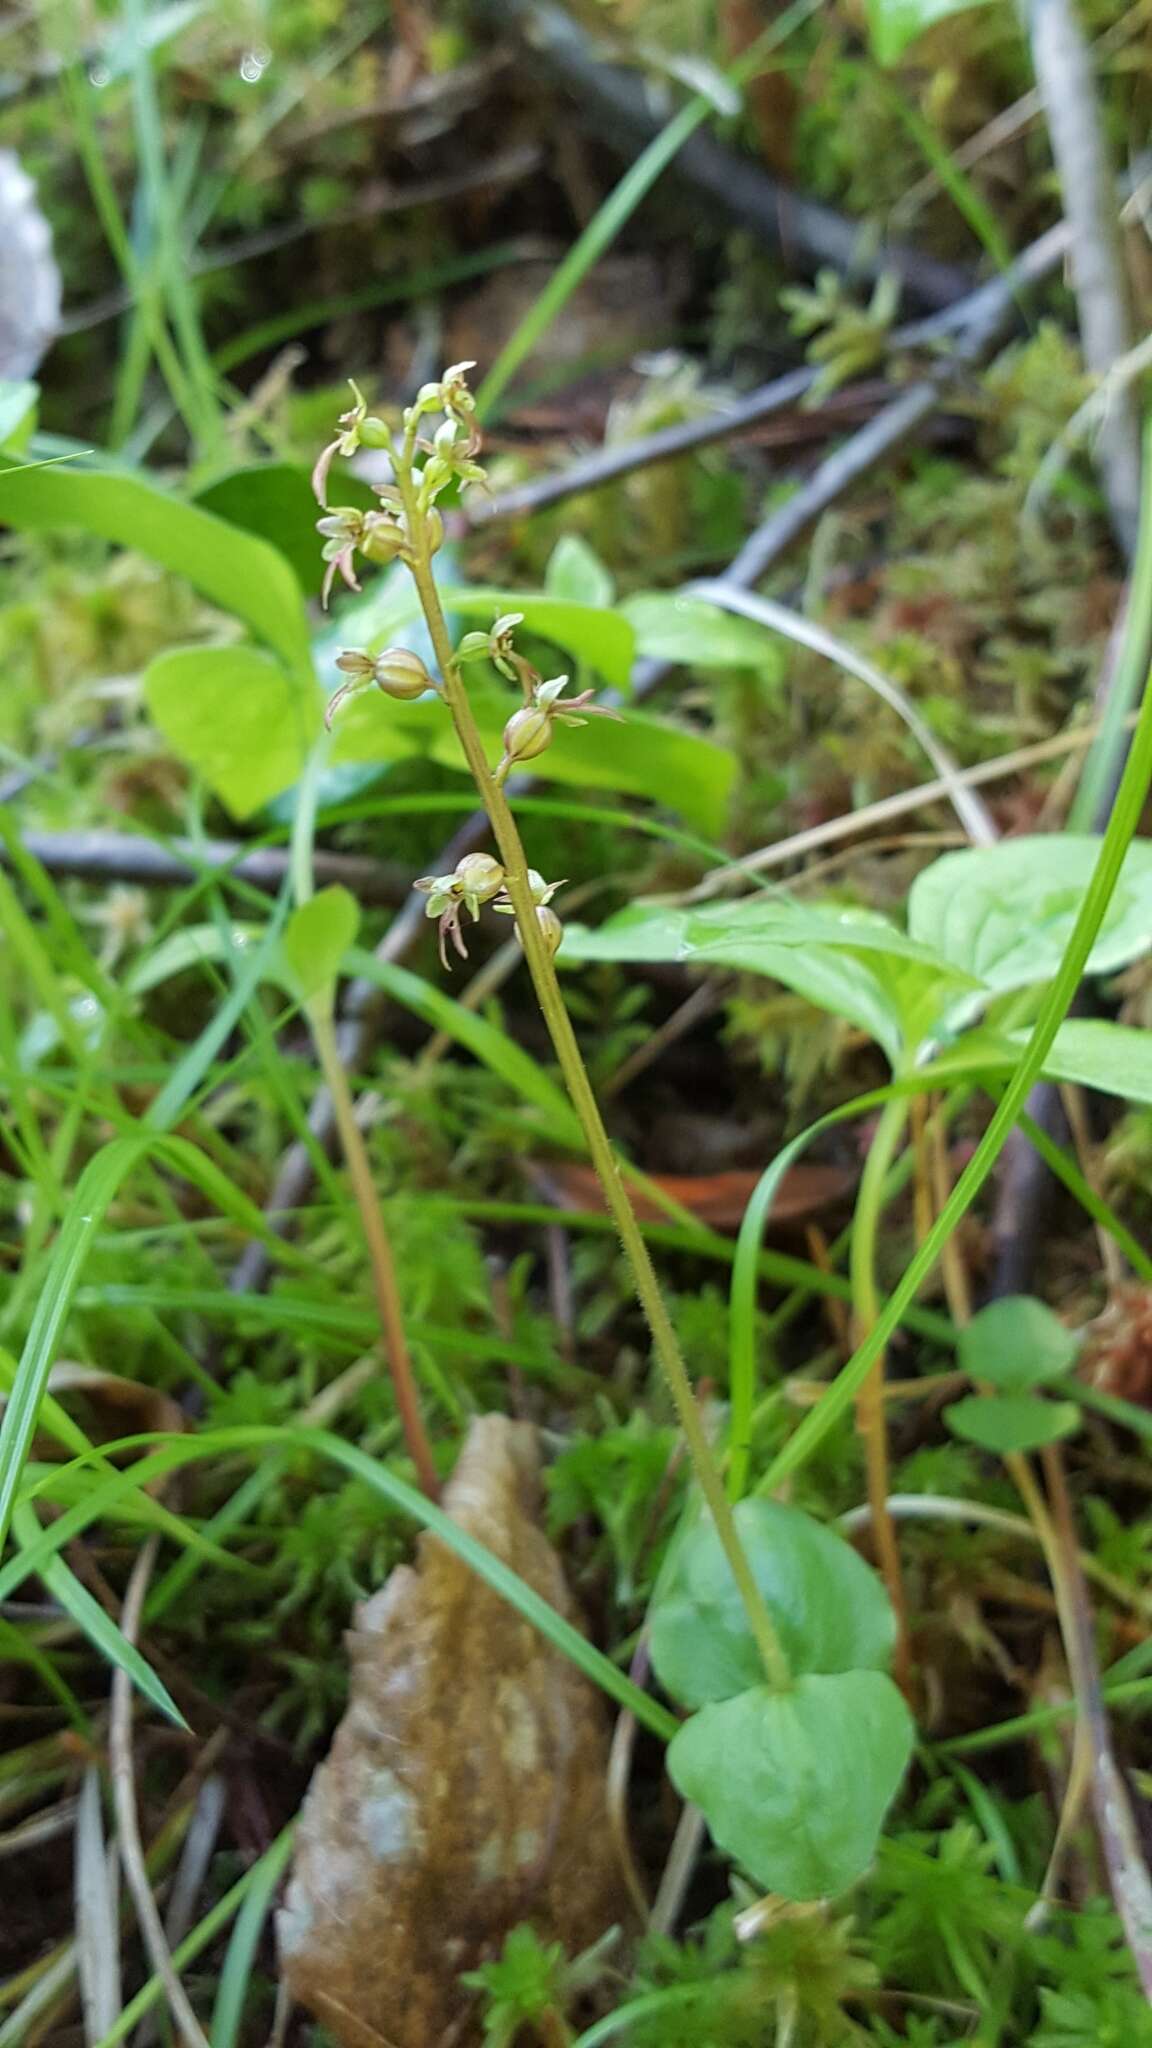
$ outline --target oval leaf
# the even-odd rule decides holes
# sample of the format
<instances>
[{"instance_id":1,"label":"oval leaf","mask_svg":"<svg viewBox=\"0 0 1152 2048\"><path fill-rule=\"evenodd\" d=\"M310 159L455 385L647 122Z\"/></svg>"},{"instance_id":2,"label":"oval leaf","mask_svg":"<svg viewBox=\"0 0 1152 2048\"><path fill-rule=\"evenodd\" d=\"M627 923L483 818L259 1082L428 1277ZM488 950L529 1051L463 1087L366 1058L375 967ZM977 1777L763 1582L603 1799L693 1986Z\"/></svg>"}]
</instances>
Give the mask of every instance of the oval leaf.
<instances>
[{"instance_id":1,"label":"oval leaf","mask_svg":"<svg viewBox=\"0 0 1152 2048\"><path fill-rule=\"evenodd\" d=\"M1019 1392L1066 1375L1074 1366L1078 1350L1077 1339L1043 1302L1029 1296L1007 1296L993 1302L977 1313L959 1335L958 1360L962 1369L974 1379L985 1381L1008 1392Z\"/></svg>"},{"instance_id":2,"label":"oval leaf","mask_svg":"<svg viewBox=\"0 0 1152 2048\"><path fill-rule=\"evenodd\" d=\"M283 954L295 995L305 1002L334 984L346 952L354 944L359 923L359 909L355 899L345 887L335 885L324 889L296 908L289 920L282 939Z\"/></svg>"},{"instance_id":3,"label":"oval leaf","mask_svg":"<svg viewBox=\"0 0 1152 2048\"><path fill-rule=\"evenodd\" d=\"M549 559L545 574L545 587L549 596L598 607L611 607L615 593L614 579L608 569L583 537L569 532L560 538Z\"/></svg>"},{"instance_id":4,"label":"oval leaf","mask_svg":"<svg viewBox=\"0 0 1152 2048\"><path fill-rule=\"evenodd\" d=\"M911 1752L914 1730L909 1710L892 1680L877 1671L857 1671L802 1678L785 1694L761 1687L701 1710L677 1733L668 1750L668 1770L681 1795L701 1807L716 1843L739 1861L763 1888L795 1901L836 1896L857 1880L871 1862L884 1816L901 1783Z\"/></svg>"},{"instance_id":5,"label":"oval leaf","mask_svg":"<svg viewBox=\"0 0 1152 2048\"><path fill-rule=\"evenodd\" d=\"M784 657L780 643L771 639L759 624L725 611L705 599L671 592L637 593L620 607L635 630L638 652L645 657L704 668L754 670L775 684L783 681Z\"/></svg>"},{"instance_id":6,"label":"oval leaf","mask_svg":"<svg viewBox=\"0 0 1152 2048\"><path fill-rule=\"evenodd\" d=\"M320 695L310 682L305 685L293 679L277 661L252 647L178 648L156 657L145 672L144 691L150 714L174 752L198 772L237 818L246 818L297 779L320 724Z\"/></svg>"},{"instance_id":7,"label":"oval leaf","mask_svg":"<svg viewBox=\"0 0 1152 2048\"><path fill-rule=\"evenodd\" d=\"M252 632L296 671L305 672L310 664L308 631L299 584L283 556L265 541L133 476L61 466L27 466L0 474L0 522L25 530L77 527L139 553L183 576L212 603L246 623Z\"/></svg>"},{"instance_id":8,"label":"oval leaf","mask_svg":"<svg viewBox=\"0 0 1152 2048\"><path fill-rule=\"evenodd\" d=\"M781 895L762 895L700 911L634 906L594 931L578 926L567 927L562 959L670 960L729 967L770 976L822 1009L847 1019L872 1036L896 1064L906 1043L916 1043L952 996L973 985L968 977L945 965L928 949L878 916L837 907L809 908Z\"/></svg>"},{"instance_id":9,"label":"oval leaf","mask_svg":"<svg viewBox=\"0 0 1152 2048\"><path fill-rule=\"evenodd\" d=\"M1081 1422L1080 1409L1072 1402L1052 1402L1037 1394L971 1396L944 1409L945 1420L954 1434L1000 1456L1027 1452L1062 1439L1076 1432Z\"/></svg>"},{"instance_id":10,"label":"oval leaf","mask_svg":"<svg viewBox=\"0 0 1152 2048\"><path fill-rule=\"evenodd\" d=\"M882 1583L845 1540L799 1510L774 1501L746 1499L735 1508L736 1523L757 1584L764 1597L793 1670L808 1673L838 1673L862 1668L887 1669L895 1638L894 1616ZM652 1663L661 1682L674 1698L691 1707L731 1697L758 1683L763 1669L730 1568L710 1519L694 1521L674 1540L650 1609Z\"/></svg>"},{"instance_id":11,"label":"oval leaf","mask_svg":"<svg viewBox=\"0 0 1152 2048\"><path fill-rule=\"evenodd\" d=\"M1103 842L1096 836L1032 835L944 855L915 878L909 897L909 935L936 949L951 963L999 993L1051 980L1065 951ZM1086 967L1092 975L1115 971L1152 948L1152 841L1138 840L1131 844Z\"/></svg>"}]
</instances>

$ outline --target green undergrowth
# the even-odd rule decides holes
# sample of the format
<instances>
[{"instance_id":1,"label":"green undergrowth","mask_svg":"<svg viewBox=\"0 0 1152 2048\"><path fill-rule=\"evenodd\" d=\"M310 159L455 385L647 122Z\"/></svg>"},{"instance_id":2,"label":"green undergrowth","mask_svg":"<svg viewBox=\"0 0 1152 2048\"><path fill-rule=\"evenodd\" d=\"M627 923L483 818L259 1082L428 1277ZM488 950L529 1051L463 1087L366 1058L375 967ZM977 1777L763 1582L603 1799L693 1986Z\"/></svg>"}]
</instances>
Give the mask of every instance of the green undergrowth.
<instances>
[{"instance_id":1,"label":"green undergrowth","mask_svg":"<svg viewBox=\"0 0 1152 2048\"><path fill-rule=\"evenodd\" d=\"M1042 1522L1022 1512L1018 1459L1061 1446L1118 1758L1142 1804L1150 1774L1147 712L1108 833L1050 836L1063 759L991 787L1006 845L958 852L945 807L901 820L889 845L754 867L757 850L929 778L910 717L837 662L684 590L795 487L777 463L721 445L492 531L455 535L435 558L452 635L481 641L474 715L493 763L509 745L508 648L487 639L498 614L518 614L516 660L623 700L624 721L552 734L516 814L540 873L558 881L563 994L631 1185L760 1598L787 1644L787 1682L767 1684L746 1620L706 1523L625 1263L506 920L462 922L470 952L444 976L430 926L402 963L374 958L393 906L312 892L320 852L383 860L403 878L434 871L438 849L475 803L442 705L369 693L322 732L338 651L434 652L402 573L369 571L363 592L317 605L321 568L307 474L376 318L365 270L449 310L506 252L503 214L478 252L453 214L396 218L368 256L319 235L304 305L294 243L254 283L190 257L220 237L315 222L348 206L373 168L365 125L342 117L395 82L370 21L292 0L275 23L273 105L262 86L262 13L154 16L155 63L97 10L92 61L64 74L75 151L56 152L61 98L0 103L0 143L17 142L41 177L67 263L91 299L127 283L129 313L101 318L51 362L29 432L21 427L0 472L0 1846L29 1906L0 1932L0 2045L71 2038L79 1923L72 1896L72 1801L90 1765L105 1784L112 1670L128 1673L137 1695L135 1793L161 1902L192 1827L201 1771L218 1768L231 1793L176 1958L215 2048L266 2040L274 2020L271 1915L310 1770L324 1753L348 1695L344 1636L354 1607L434 1528L641 1727L627 1798L633 1852L653 1892L675 1851L676 1792L697 1801L708 1830L671 1909L674 1932L629 1933L567 1958L525 1925L474 1976L488 2048L1108 2048L1152 2039L1125 1934L1089 1824L1063 1809L1073 1775L1073 1692ZM1032 490L1087 389L1059 286L987 372L957 388L937 432L846 496L764 586L880 669L962 768L1064 732L1086 717L1122 583L1088 461L1077 453L1038 505ZM1012 136L958 191L940 157L1029 82L1022 39L1005 9L966 10L890 68L842 9L788 12L778 62L791 83L790 172L805 187L973 264L1045 225L1050 204L1034 132ZM421 1494L382 1355L377 1290L354 1188L308 1129L324 1074L324 994L366 976L381 1027L349 1073L395 1268L418 1403L443 1478L472 1421L492 1409L532 1422L545 1452L542 1513L584 1615L585 1636L477 1544L462 1541ZM894 313L886 290L782 293L782 277L737 238L699 267L687 355L642 364L608 422L639 435L692 413L810 347L827 388L874 368ZM995 1166L1038 1075L1095 1091L1088 1152L1046 1150L1059 1184L1027 1297L966 1320L992 1281ZM885 1347L891 1398L882 1405L907 1618L915 1742L888 1675L896 1628L865 1528L877 1454L852 1409ZM115 831L180 841L194 877L174 889L59 877L21 846L22 834ZM672 201L617 187L570 260L514 333L490 391L548 396L543 363L512 380L597 241L660 239ZM668 0L644 33L710 98L733 53L706 10ZM225 837L284 855L273 891L197 870L197 845ZM123 1995L131 2001L86 2036L106 2048L163 2005L163 1986L130 1939ZM498 412L488 477L495 494L569 454L505 432ZM1103 51L1105 117L1113 140L1137 123L1147 80ZM286 1149L311 1151L312 1183L279 1236L264 1213ZM149 1535L159 1540L138 1644L121 1632L125 1586ZM463 18L422 25L427 68L443 72L473 48ZM273 355L294 321L328 352L300 373ZM642 709L627 703L635 658L675 663ZM821 1750L803 1720L838 1696L857 1705ZM15 26L23 49L51 56L66 23ZM168 34L200 113L177 118ZM273 372L252 403L230 379L251 359ZM697 893L713 869L744 858L742 886ZM337 463L332 502L374 502ZM255 1243L268 1260L265 1285L236 1285ZM829 1757L855 1755L837 1808ZM1065 1017L1085 970L1093 1016Z\"/></svg>"}]
</instances>

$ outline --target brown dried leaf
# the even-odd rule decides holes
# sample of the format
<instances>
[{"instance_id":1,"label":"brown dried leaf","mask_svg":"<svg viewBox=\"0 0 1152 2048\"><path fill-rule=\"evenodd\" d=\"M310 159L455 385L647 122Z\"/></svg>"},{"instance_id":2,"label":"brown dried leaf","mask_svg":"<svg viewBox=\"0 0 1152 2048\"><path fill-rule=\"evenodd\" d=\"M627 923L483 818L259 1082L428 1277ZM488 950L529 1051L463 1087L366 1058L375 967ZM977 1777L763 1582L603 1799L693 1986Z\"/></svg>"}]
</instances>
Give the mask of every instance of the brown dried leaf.
<instances>
[{"instance_id":1,"label":"brown dried leaf","mask_svg":"<svg viewBox=\"0 0 1152 2048\"><path fill-rule=\"evenodd\" d=\"M459 1974L492 1957L513 1925L526 1921L574 1954L592 1943L625 1912L605 1809L606 1718L592 1685L438 1538L423 1535L417 1568L400 1567L359 1612L350 1640L352 1670L350 1705L306 1798L279 1938L287 1985L346 2048L462 2048L480 2039L474 1995L459 1986ZM539 1463L532 1429L493 1414L474 1421L444 1499L445 1509L568 1619L578 1619L560 1565L537 1522Z\"/></svg>"},{"instance_id":2,"label":"brown dried leaf","mask_svg":"<svg viewBox=\"0 0 1152 2048\"><path fill-rule=\"evenodd\" d=\"M706 1175L650 1174L650 1182L700 1221L718 1230L738 1231L748 1203L761 1178L760 1170L733 1169ZM772 1207L768 1232L794 1227L849 1195L857 1178L853 1170L830 1164L801 1162L787 1170ZM581 1161L548 1161L545 1166L528 1163L528 1170L556 1201L577 1211L601 1213L606 1207L596 1170ZM642 1189L629 1191L637 1215L642 1222L669 1220L664 1209Z\"/></svg>"}]
</instances>

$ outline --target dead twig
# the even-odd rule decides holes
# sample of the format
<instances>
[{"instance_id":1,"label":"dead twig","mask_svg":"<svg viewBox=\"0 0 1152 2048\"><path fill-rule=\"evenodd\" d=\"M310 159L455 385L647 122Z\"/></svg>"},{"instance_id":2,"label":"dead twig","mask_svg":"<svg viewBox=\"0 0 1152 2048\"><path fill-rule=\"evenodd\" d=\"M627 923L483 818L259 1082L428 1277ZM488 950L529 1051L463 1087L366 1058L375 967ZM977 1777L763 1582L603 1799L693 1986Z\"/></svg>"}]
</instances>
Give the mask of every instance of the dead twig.
<instances>
[{"instance_id":1,"label":"dead twig","mask_svg":"<svg viewBox=\"0 0 1152 2048\"><path fill-rule=\"evenodd\" d=\"M1090 53L1071 0L1029 0L1025 12L1036 79L1044 109L1070 235L1071 273L1085 362L1092 375L1104 378L1133 347L1134 335L1118 227L1116 180L1110 168L1098 111ZM1096 442L1098 471L1114 529L1125 554L1132 554L1137 533L1140 497L1140 443L1138 407L1131 387L1115 388Z\"/></svg>"},{"instance_id":2,"label":"dead twig","mask_svg":"<svg viewBox=\"0 0 1152 2048\"><path fill-rule=\"evenodd\" d=\"M1141 1845L1126 1781L1115 1760L1108 1716L1103 1697L1090 1602L1081 1565L1072 1507L1060 1448L1050 1445L1041 1452L1049 1500L1054 1553L1050 1560L1081 1727L1091 1775L1092 1803L1112 1895L1145 1996L1152 2002L1152 1881Z\"/></svg>"},{"instance_id":3,"label":"dead twig","mask_svg":"<svg viewBox=\"0 0 1152 2048\"><path fill-rule=\"evenodd\" d=\"M95 882L127 882L154 888L185 887L209 872L274 895L279 890L289 869L290 855L286 847L257 847L246 851L242 843L217 840L194 842L181 839L163 843L137 834L103 830L49 832L32 830L21 833L22 848L52 875ZM317 850L314 859L316 885L321 887L338 883L348 888L363 905L391 905L403 900L412 882L408 870L367 857ZM12 865L8 849L0 842L0 865Z\"/></svg>"}]
</instances>

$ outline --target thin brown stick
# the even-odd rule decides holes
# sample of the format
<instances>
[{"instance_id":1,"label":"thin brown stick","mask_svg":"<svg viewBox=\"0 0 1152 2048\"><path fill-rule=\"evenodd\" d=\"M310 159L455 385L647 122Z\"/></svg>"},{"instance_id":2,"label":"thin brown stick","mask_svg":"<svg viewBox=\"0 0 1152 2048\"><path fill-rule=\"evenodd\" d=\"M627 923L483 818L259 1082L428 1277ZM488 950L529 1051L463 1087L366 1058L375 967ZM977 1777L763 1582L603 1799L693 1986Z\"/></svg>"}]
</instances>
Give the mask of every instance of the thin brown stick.
<instances>
[{"instance_id":1,"label":"thin brown stick","mask_svg":"<svg viewBox=\"0 0 1152 2048\"><path fill-rule=\"evenodd\" d=\"M132 1680L121 1665L113 1673L109 1735L109 1756L121 1862L153 1971L161 1978L174 2027L187 2048L208 2048L208 2043L175 1970L148 1875L138 1818L132 1734L133 1699ZM134 1565L121 1613L120 1630L131 1645L137 1642L142 1608L160 1542L155 1534L147 1540Z\"/></svg>"},{"instance_id":2,"label":"thin brown stick","mask_svg":"<svg viewBox=\"0 0 1152 2048\"><path fill-rule=\"evenodd\" d=\"M1110 166L1097 102L1091 57L1072 0L1029 0L1025 10L1037 86L1043 103L1071 239L1071 272L1086 367L1101 378L1133 347L1134 330L1119 236L1116 179ZM1135 547L1140 505L1140 423L1136 394L1127 386L1115 392L1096 441L1098 471L1114 529L1126 555Z\"/></svg>"},{"instance_id":3,"label":"thin brown stick","mask_svg":"<svg viewBox=\"0 0 1152 2048\"><path fill-rule=\"evenodd\" d=\"M804 858L808 853L852 837L936 803L950 800L949 783L937 778L795 834L713 870L679 900L686 902L705 900L726 886ZM956 771L956 781L970 787L1005 779L1025 769L1089 747L1098 729L1098 721L1032 744L995 759ZM1125 721L1129 730L1135 724L1134 716Z\"/></svg>"},{"instance_id":4,"label":"thin brown stick","mask_svg":"<svg viewBox=\"0 0 1152 2048\"><path fill-rule=\"evenodd\" d=\"M391 1244L383 1221L367 1149L329 1015L313 1012L310 1021L320 1066L331 1101L336 1127L363 1228L388 1365L405 1441L423 1491L432 1501L440 1498L438 1473L422 1419L414 1371L407 1340Z\"/></svg>"},{"instance_id":5,"label":"thin brown stick","mask_svg":"<svg viewBox=\"0 0 1152 2048\"><path fill-rule=\"evenodd\" d=\"M1060 1447L1051 1445L1041 1453L1051 1509L1052 1553L1050 1561L1080 1719L1083 1723L1090 1762L1093 1807L1113 1898L1146 1997L1152 2003L1152 1882L1140 1841L1126 1782L1116 1763L1095 1646L1090 1602L1081 1566L1070 1497Z\"/></svg>"}]
</instances>

